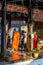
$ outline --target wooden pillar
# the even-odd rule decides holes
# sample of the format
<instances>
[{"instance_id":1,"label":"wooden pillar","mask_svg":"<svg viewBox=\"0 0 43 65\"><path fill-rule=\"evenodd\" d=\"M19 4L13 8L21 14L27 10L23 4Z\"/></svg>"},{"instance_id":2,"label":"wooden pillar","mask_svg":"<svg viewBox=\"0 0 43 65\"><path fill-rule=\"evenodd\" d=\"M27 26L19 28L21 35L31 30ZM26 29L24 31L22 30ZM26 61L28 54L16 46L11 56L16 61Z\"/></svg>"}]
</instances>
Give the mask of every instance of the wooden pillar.
<instances>
[{"instance_id":1,"label":"wooden pillar","mask_svg":"<svg viewBox=\"0 0 43 65\"><path fill-rule=\"evenodd\" d=\"M33 50L33 36L34 38L33 33L33 24L32 24L28 27L30 28L31 40L31 50Z\"/></svg>"},{"instance_id":2,"label":"wooden pillar","mask_svg":"<svg viewBox=\"0 0 43 65\"><path fill-rule=\"evenodd\" d=\"M31 2L33 1L29 0L29 17L30 27L31 39L31 50L33 50L33 37L32 39L33 33L33 17L32 19L33 15L32 3Z\"/></svg>"},{"instance_id":3,"label":"wooden pillar","mask_svg":"<svg viewBox=\"0 0 43 65\"><path fill-rule=\"evenodd\" d=\"M2 27L1 40L1 52L3 55L4 58L6 54L6 21L7 23L6 18L6 0L4 0L2 4L2 19L1 23Z\"/></svg>"}]
</instances>

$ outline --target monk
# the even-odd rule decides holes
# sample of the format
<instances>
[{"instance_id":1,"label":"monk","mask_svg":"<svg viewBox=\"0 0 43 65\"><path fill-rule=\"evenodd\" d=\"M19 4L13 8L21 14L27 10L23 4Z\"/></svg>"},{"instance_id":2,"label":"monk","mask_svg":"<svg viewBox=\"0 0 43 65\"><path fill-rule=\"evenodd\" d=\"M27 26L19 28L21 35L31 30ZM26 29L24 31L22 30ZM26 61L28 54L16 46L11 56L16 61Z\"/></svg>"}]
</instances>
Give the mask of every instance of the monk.
<instances>
[{"instance_id":1,"label":"monk","mask_svg":"<svg viewBox=\"0 0 43 65\"><path fill-rule=\"evenodd\" d=\"M14 29L12 40L12 49L17 52L14 53L12 53L12 58L13 60L17 60L20 59L19 55L17 51L18 51L20 40L20 34L17 30L16 32L16 29Z\"/></svg>"},{"instance_id":2,"label":"monk","mask_svg":"<svg viewBox=\"0 0 43 65\"><path fill-rule=\"evenodd\" d=\"M38 38L38 37L36 33L37 32L34 32L34 36L33 43L33 47L34 49L37 48Z\"/></svg>"}]
</instances>

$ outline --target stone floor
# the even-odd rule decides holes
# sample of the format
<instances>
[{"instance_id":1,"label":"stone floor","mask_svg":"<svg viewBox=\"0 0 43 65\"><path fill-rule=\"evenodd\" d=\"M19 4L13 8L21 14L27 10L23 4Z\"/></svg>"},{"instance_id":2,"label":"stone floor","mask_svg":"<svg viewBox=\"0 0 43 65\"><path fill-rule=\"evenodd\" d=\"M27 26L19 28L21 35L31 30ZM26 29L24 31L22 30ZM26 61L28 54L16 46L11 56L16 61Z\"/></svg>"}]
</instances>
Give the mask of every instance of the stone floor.
<instances>
[{"instance_id":1,"label":"stone floor","mask_svg":"<svg viewBox=\"0 0 43 65\"><path fill-rule=\"evenodd\" d=\"M32 59L28 60L22 61L24 60L20 61L19 61L17 62L18 61L12 62L0 62L0 65L28 65L29 64L34 60Z\"/></svg>"},{"instance_id":2,"label":"stone floor","mask_svg":"<svg viewBox=\"0 0 43 65\"><path fill-rule=\"evenodd\" d=\"M32 59L24 61L21 61L19 62L20 61L11 63L4 62L0 62L0 65L43 65L43 58L38 59L34 60Z\"/></svg>"}]
</instances>

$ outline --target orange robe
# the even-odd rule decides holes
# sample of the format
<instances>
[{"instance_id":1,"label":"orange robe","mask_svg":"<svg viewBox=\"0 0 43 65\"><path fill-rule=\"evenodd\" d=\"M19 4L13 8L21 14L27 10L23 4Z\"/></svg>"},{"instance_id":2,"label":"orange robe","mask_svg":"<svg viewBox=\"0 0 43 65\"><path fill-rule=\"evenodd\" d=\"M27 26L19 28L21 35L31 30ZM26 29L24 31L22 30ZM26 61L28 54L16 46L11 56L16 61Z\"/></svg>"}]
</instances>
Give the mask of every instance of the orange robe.
<instances>
[{"instance_id":1,"label":"orange robe","mask_svg":"<svg viewBox=\"0 0 43 65\"><path fill-rule=\"evenodd\" d=\"M34 41L33 46L34 49L37 48L38 38L37 34L34 35L34 38L33 43Z\"/></svg>"},{"instance_id":2,"label":"orange robe","mask_svg":"<svg viewBox=\"0 0 43 65\"><path fill-rule=\"evenodd\" d=\"M19 32L15 32L13 33L12 44L12 49L15 49L17 51L19 46L20 40L20 33ZM18 52L14 52L16 53L12 53L12 59L15 60L19 60L20 58Z\"/></svg>"},{"instance_id":3,"label":"orange robe","mask_svg":"<svg viewBox=\"0 0 43 65\"><path fill-rule=\"evenodd\" d=\"M15 32L13 33L12 44L12 49L18 50L18 48L20 41L20 33L19 32Z\"/></svg>"}]
</instances>

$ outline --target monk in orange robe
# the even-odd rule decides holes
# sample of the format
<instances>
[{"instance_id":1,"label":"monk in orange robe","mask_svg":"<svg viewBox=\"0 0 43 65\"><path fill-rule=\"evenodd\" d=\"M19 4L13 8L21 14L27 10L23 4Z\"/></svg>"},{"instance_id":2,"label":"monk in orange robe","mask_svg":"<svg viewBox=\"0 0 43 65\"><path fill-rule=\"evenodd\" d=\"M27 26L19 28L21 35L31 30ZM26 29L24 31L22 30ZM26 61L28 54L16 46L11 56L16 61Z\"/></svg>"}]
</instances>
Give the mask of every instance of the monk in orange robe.
<instances>
[{"instance_id":1,"label":"monk in orange robe","mask_svg":"<svg viewBox=\"0 0 43 65\"><path fill-rule=\"evenodd\" d=\"M35 33L37 32L34 32L34 36L33 43L34 41L33 46L34 49L37 48L38 38L37 34Z\"/></svg>"},{"instance_id":2,"label":"monk in orange robe","mask_svg":"<svg viewBox=\"0 0 43 65\"><path fill-rule=\"evenodd\" d=\"M16 51L18 51L20 40L20 33L14 29L12 41L12 49ZM12 56L13 60L17 60L20 59L18 52L14 52L16 53L12 53Z\"/></svg>"}]
</instances>

